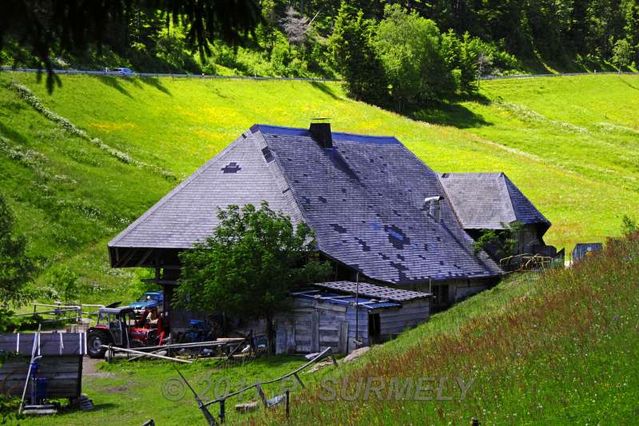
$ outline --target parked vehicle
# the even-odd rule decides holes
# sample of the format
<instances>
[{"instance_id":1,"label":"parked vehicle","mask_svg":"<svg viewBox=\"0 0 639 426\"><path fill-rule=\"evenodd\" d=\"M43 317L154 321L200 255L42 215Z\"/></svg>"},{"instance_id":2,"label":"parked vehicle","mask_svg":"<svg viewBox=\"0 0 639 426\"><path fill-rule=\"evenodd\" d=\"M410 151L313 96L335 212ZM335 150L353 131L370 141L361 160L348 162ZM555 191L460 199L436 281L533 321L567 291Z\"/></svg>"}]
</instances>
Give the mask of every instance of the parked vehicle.
<instances>
[{"instance_id":1,"label":"parked vehicle","mask_svg":"<svg viewBox=\"0 0 639 426\"><path fill-rule=\"evenodd\" d=\"M102 345L111 345L119 347L130 348L160 345L164 339L166 326L163 322L163 318L158 313L157 308L148 309L144 311L142 318L138 320L134 309L130 307L119 307L115 308L101 308L98 312L98 321L96 325L88 329L87 336L87 354L93 358L103 358L107 350Z\"/></svg>"},{"instance_id":2,"label":"parked vehicle","mask_svg":"<svg viewBox=\"0 0 639 426\"><path fill-rule=\"evenodd\" d=\"M161 312L163 310L163 306L164 296L162 291L148 291L143 294L138 300L129 304L129 307L133 308L136 314L140 315L146 310L156 308Z\"/></svg>"},{"instance_id":3,"label":"parked vehicle","mask_svg":"<svg viewBox=\"0 0 639 426\"><path fill-rule=\"evenodd\" d=\"M128 76L126 77L132 76L135 74L134 71L129 68L121 67L117 67L119 68L114 68L112 72L122 76Z\"/></svg>"},{"instance_id":4,"label":"parked vehicle","mask_svg":"<svg viewBox=\"0 0 639 426\"><path fill-rule=\"evenodd\" d=\"M183 332L177 334L177 342L182 343L190 343L208 341L215 340L215 335L211 326L205 321L201 320L191 319L189 322L189 327Z\"/></svg>"}]
</instances>

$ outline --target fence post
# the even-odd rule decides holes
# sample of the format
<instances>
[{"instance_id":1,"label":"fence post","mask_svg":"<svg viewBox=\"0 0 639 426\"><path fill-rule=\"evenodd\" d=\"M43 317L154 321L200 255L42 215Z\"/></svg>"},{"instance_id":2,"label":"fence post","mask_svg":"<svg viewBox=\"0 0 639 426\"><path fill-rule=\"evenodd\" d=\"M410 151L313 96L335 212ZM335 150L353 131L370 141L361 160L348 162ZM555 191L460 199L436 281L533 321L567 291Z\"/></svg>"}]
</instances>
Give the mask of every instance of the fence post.
<instances>
[{"instance_id":1,"label":"fence post","mask_svg":"<svg viewBox=\"0 0 639 426\"><path fill-rule=\"evenodd\" d=\"M297 373L294 373L293 375L301 386L303 388L305 388L304 384L301 380Z\"/></svg>"},{"instance_id":2,"label":"fence post","mask_svg":"<svg viewBox=\"0 0 639 426\"><path fill-rule=\"evenodd\" d=\"M224 423L225 421L225 400L223 399L219 401L220 407L220 412L219 416L220 420L220 423Z\"/></svg>"},{"instance_id":3,"label":"fence post","mask_svg":"<svg viewBox=\"0 0 639 426\"><path fill-rule=\"evenodd\" d=\"M285 400L286 418L288 419L290 415L290 390L287 389L285 393Z\"/></svg>"}]
</instances>

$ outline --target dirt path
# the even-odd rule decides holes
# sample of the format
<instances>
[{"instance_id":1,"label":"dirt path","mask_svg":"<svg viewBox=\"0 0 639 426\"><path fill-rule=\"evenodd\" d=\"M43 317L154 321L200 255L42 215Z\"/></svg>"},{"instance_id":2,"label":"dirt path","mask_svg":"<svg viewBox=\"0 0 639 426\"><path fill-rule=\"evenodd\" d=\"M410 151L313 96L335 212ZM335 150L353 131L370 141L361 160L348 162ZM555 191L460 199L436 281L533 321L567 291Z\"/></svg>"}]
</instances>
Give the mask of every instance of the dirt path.
<instances>
[{"instance_id":1,"label":"dirt path","mask_svg":"<svg viewBox=\"0 0 639 426\"><path fill-rule=\"evenodd\" d=\"M105 362L104 360L96 359L91 358L87 356L83 356L83 367L82 369L83 373L83 377L111 377L115 374L108 372L103 372L99 371L98 366L99 363Z\"/></svg>"}]
</instances>

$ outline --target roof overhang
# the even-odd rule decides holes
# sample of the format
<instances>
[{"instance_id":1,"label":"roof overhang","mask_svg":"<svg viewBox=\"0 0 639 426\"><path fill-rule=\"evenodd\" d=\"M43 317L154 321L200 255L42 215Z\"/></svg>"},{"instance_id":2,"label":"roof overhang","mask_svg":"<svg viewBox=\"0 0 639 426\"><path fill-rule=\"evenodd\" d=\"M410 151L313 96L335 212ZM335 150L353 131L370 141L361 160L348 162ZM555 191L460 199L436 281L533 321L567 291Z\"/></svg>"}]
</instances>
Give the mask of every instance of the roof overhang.
<instances>
[{"instance_id":1,"label":"roof overhang","mask_svg":"<svg viewBox=\"0 0 639 426\"><path fill-rule=\"evenodd\" d=\"M109 256L111 267L115 268L138 267L155 267L176 266L180 266L179 257L179 253L186 249L176 248L131 247L113 246L108 246Z\"/></svg>"}]
</instances>

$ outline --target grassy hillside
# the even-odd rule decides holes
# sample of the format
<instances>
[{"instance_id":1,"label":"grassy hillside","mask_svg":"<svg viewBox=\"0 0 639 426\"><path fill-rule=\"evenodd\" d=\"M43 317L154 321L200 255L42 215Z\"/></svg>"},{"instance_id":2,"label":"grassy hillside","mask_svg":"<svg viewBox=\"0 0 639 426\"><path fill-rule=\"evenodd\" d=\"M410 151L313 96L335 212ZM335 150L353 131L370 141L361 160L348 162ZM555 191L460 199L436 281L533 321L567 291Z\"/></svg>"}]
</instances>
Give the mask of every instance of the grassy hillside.
<instances>
[{"instance_id":1,"label":"grassy hillside","mask_svg":"<svg viewBox=\"0 0 639 426\"><path fill-rule=\"evenodd\" d=\"M553 223L546 241L570 249L576 241L601 240L606 236L618 234L622 215L635 213L639 204L639 104L639 76L588 76L482 82L482 98L448 108L413 112L409 118L346 99L340 85L286 81L253 81L182 79L124 79L65 75L62 87L50 95L31 75L4 73L0 75L0 191L6 194L18 217L19 228L31 239L31 253L43 257L46 265L66 264L81 274L86 300L127 295L124 284L138 280L132 272L109 270L107 262L105 243L181 180L255 122L306 127L311 117L330 117L334 130L396 136L431 167L439 171L505 171ZM31 88L36 98L16 89L12 81Z\"/></svg>"},{"instance_id":2,"label":"grassy hillside","mask_svg":"<svg viewBox=\"0 0 639 426\"><path fill-rule=\"evenodd\" d=\"M336 383L347 383L343 388L325 382L324 387L303 395L294 405L292 424L312 418L319 424L469 424L473 416L483 424L633 424L639 409L639 367L636 361L639 351L637 335L639 320L639 293L636 282L639 277L639 234L635 234L633 241L618 242L603 255L593 257L569 270L559 270L539 276L527 275L511 280L435 316L430 321L384 345L375 347L355 366L344 367L337 373L326 373ZM396 400L388 385L393 378L404 384L416 383L419 378L431 379L423 386L434 388L417 395L431 400L415 400L415 392L408 392L409 398ZM370 376L387 385L378 398L372 394L365 402L365 385ZM470 385L463 398L457 383L458 378ZM436 400L442 382L440 395L452 399ZM359 392L359 397L352 401L346 400ZM335 400L327 389L334 390Z\"/></svg>"}]
</instances>

